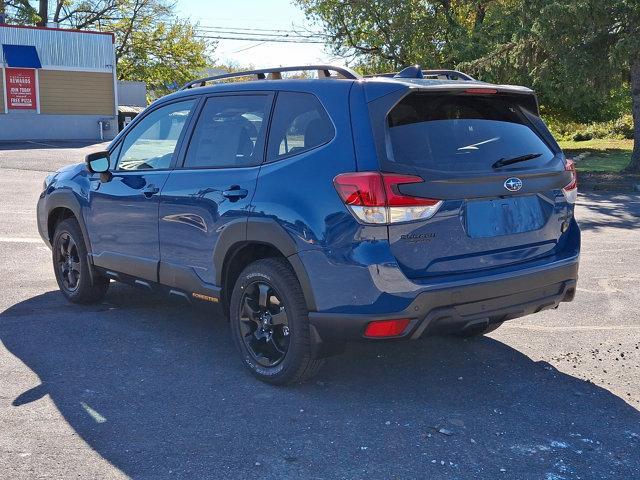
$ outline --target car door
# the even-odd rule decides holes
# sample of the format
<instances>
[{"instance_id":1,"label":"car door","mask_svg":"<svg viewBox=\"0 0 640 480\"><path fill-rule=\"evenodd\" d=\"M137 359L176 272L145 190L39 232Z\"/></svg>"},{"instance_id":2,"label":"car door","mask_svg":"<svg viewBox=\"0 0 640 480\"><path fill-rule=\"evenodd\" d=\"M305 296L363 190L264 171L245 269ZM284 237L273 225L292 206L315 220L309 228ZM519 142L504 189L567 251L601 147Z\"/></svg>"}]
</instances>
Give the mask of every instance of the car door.
<instances>
[{"instance_id":1,"label":"car door","mask_svg":"<svg viewBox=\"0 0 640 480\"><path fill-rule=\"evenodd\" d=\"M264 157L266 129L273 99L273 93L252 93L217 95L208 97L197 116L188 145L183 148L183 164L171 172L161 193L159 214L160 262L159 274L160 283L191 292L197 292L214 295L216 291L213 252L222 230L235 224L239 235L244 235L249 205L255 189L259 169Z\"/></svg>"},{"instance_id":2,"label":"car door","mask_svg":"<svg viewBox=\"0 0 640 480\"><path fill-rule=\"evenodd\" d=\"M114 166L106 179L97 174L92 177L88 203L85 208L85 221L91 242L93 262L97 266L156 282L159 257L158 230L158 216L159 194L169 175L170 170L174 163L174 157L196 101L192 98L163 105L148 111L130 130L112 151L111 162Z\"/></svg>"}]
</instances>

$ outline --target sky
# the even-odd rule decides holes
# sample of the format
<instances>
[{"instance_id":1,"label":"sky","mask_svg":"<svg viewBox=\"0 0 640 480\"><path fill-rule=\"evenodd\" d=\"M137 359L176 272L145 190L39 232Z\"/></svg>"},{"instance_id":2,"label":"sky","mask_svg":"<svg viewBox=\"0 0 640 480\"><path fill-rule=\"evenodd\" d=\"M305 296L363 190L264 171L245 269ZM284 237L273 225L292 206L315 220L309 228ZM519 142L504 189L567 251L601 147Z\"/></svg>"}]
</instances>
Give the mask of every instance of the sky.
<instances>
[{"instance_id":1,"label":"sky","mask_svg":"<svg viewBox=\"0 0 640 480\"><path fill-rule=\"evenodd\" d=\"M321 30L319 26L310 24L306 19L301 9L288 0L178 0L176 5L178 14L200 24L201 28L214 27L221 29L252 29L254 33L253 37L260 38L261 29L274 29L304 31L304 29L317 32ZM262 43L258 41L232 40L220 40L213 56L218 63L259 68L275 66L322 63L345 65L344 60L336 57L321 44L281 43ZM221 34L227 36L237 35Z\"/></svg>"}]
</instances>

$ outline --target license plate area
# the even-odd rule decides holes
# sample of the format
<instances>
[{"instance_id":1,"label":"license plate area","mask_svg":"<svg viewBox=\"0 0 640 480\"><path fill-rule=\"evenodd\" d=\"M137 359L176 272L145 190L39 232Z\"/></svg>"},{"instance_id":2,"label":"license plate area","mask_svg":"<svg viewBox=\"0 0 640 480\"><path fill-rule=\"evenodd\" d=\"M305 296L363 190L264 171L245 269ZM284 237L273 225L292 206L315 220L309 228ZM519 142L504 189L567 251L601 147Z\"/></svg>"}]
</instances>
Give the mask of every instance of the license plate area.
<instances>
[{"instance_id":1,"label":"license plate area","mask_svg":"<svg viewBox=\"0 0 640 480\"><path fill-rule=\"evenodd\" d=\"M472 200L466 202L465 215L466 219L465 224L467 235L472 238L485 238L523 233L541 229L545 224L550 212L546 212L538 196L534 195L527 195L484 200Z\"/></svg>"}]
</instances>

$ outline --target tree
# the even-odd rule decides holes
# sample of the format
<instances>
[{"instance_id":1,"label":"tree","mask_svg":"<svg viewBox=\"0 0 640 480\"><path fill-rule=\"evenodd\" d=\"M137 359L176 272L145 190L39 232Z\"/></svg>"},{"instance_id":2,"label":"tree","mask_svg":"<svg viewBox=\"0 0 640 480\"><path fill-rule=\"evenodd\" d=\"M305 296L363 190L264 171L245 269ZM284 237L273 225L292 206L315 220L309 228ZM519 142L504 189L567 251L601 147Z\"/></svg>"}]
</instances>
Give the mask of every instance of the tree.
<instances>
[{"instance_id":1,"label":"tree","mask_svg":"<svg viewBox=\"0 0 640 480\"><path fill-rule=\"evenodd\" d=\"M546 52L546 64L562 65L568 74L561 79L567 84L579 85L588 99L597 96L606 101L620 85L629 85L634 123L635 144L631 162L626 171L640 174L640 3L636 0L532 0L525 3L525 12L533 19L531 27L538 48Z\"/></svg>"},{"instance_id":2,"label":"tree","mask_svg":"<svg viewBox=\"0 0 640 480\"><path fill-rule=\"evenodd\" d=\"M321 22L329 36L329 43L337 53L351 57L363 71L395 70L416 62L426 67L458 67L488 82L526 84L536 90L547 113L580 122L608 120L621 115L619 97L625 88L633 111L636 143L628 171L640 174L640 2L636 0L358 0L296 0L310 19Z\"/></svg>"},{"instance_id":3,"label":"tree","mask_svg":"<svg viewBox=\"0 0 640 480\"><path fill-rule=\"evenodd\" d=\"M122 80L137 80L146 82L151 96L155 97L169 92L172 88L198 76L211 62L208 52L214 48L215 44L197 36L196 26L189 21L176 18L174 4L167 0L56 0L48 11L53 22L76 29L91 29L114 32L116 40L116 64L118 78ZM39 0L37 10L29 0L5 0L10 21L21 24L46 23L47 18L46 0Z\"/></svg>"},{"instance_id":4,"label":"tree","mask_svg":"<svg viewBox=\"0 0 640 480\"><path fill-rule=\"evenodd\" d=\"M114 20L108 20L102 23L101 28L116 33L116 56L119 79L146 81L150 94L156 97L169 92L177 85L181 85L196 77L212 63L207 50L213 48L214 44L198 37L195 26L188 21L177 19L173 13L173 5L163 0L121 0Z\"/></svg>"},{"instance_id":5,"label":"tree","mask_svg":"<svg viewBox=\"0 0 640 480\"><path fill-rule=\"evenodd\" d=\"M67 25L72 28L81 29L88 28L113 13L118 8L119 0L55 0L55 6L51 11L49 7L51 2L46 0L39 0L35 2L28 0L5 0L8 20L14 23L23 24L36 24L44 27L48 21Z\"/></svg>"},{"instance_id":6,"label":"tree","mask_svg":"<svg viewBox=\"0 0 640 480\"><path fill-rule=\"evenodd\" d=\"M353 0L346 2L339 0L296 0L310 19L321 22L329 37L329 42L337 54L349 57L359 63L359 67L366 71L394 70L413 63L418 63L426 67L451 67L461 62L475 59L487 53L495 41L506 41L512 33L513 16L511 12L518 3L514 0Z\"/></svg>"},{"instance_id":7,"label":"tree","mask_svg":"<svg viewBox=\"0 0 640 480\"><path fill-rule=\"evenodd\" d=\"M198 77L211 64L207 54L207 42L197 38L193 25L186 21L177 21L172 24L165 23L155 24L149 20L140 20L130 32L128 41L121 43L123 47L117 51L118 65L118 76L123 79L145 81L152 95L156 97L165 94L191 80Z\"/></svg>"},{"instance_id":8,"label":"tree","mask_svg":"<svg viewBox=\"0 0 640 480\"><path fill-rule=\"evenodd\" d=\"M321 21L330 39L330 43L337 55L349 57L360 62L360 67L366 71L377 71L394 70L410 61L438 57L436 46L430 39L441 36L442 31L436 20L434 12L428 12L415 7L421 2L413 0L396 0L381 2L371 2L360 0L345 2L338 0L315 1L311 0L299 0L298 4L302 6L308 16Z\"/></svg>"},{"instance_id":9,"label":"tree","mask_svg":"<svg viewBox=\"0 0 640 480\"><path fill-rule=\"evenodd\" d=\"M49 16L48 8L49 4L49 0L39 0L38 15L40 19L37 24L37 25L42 27L46 26Z\"/></svg>"}]
</instances>

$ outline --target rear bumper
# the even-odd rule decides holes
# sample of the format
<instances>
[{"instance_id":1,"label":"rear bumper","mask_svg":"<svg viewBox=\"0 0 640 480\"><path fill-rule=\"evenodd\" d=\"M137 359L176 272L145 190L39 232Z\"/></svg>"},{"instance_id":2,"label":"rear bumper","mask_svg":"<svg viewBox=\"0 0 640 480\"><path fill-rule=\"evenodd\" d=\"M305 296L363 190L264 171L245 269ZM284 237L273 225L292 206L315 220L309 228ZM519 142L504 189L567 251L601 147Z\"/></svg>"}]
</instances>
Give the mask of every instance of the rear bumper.
<instances>
[{"instance_id":1,"label":"rear bumper","mask_svg":"<svg viewBox=\"0 0 640 480\"><path fill-rule=\"evenodd\" d=\"M560 302L572 300L575 293L578 271L578 256L531 270L524 270L508 277L491 278L471 284L440 288L419 293L407 308L397 312L382 314L350 314L318 312L309 312L309 318L313 332L320 341L342 341L364 339L363 333L368 323L377 320L408 318L410 323L401 335L393 338L408 338L415 339L425 335L445 333L462 330L479 323L494 323L516 318L559 306Z\"/></svg>"}]
</instances>

